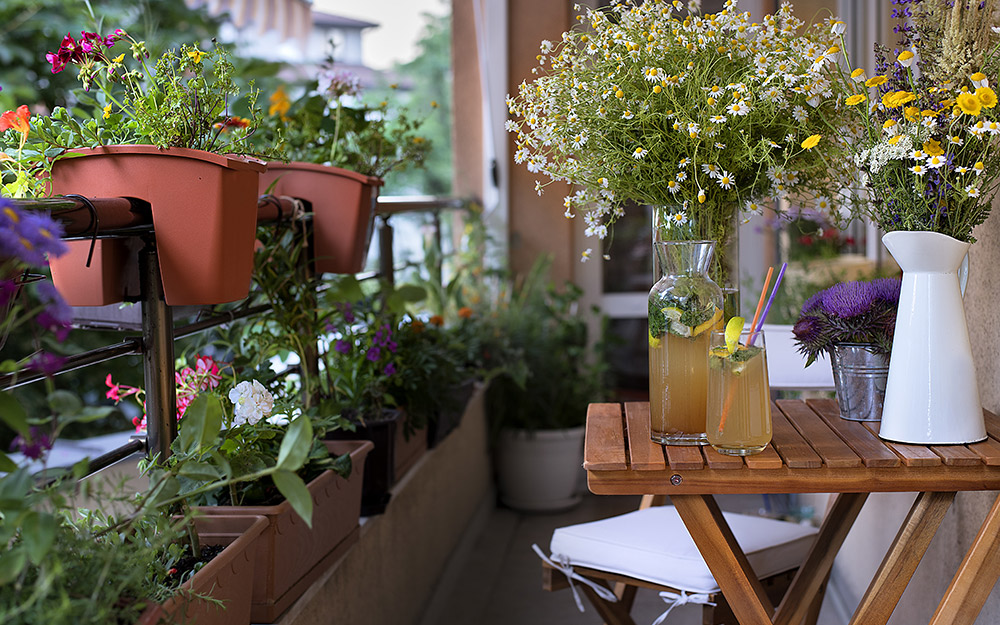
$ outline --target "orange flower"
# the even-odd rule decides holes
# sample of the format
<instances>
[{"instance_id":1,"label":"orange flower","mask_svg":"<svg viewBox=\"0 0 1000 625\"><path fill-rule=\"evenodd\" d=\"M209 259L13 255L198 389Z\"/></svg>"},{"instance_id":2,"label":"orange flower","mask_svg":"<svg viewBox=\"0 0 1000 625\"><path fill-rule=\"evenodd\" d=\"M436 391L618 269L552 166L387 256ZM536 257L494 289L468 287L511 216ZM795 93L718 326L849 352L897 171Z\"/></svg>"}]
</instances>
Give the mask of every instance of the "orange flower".
<instances>
[{"instance_id":1,"label":"orange flower","mask_svg":"<svg viewBox=\"0 0 1000 625\"><path fill-rule=\"evenodd\" d=\"M429 322L433 325L438 326L442 326L444 322L443 317L439 315L435 315L430 317Z\"/></svg>"},{"instance_id":2,"label":"orange flower","mask_svg":"<svg viewBox=\"0 0 1000 625\"><path fill-rule=\"evenodd\" d=\"M419 333L423 331L425 327L425 325L422 321L418 320L414 320L411 324L412 329L414 333Z\"/></svg>"},{"instance_id":3,"label":"orange flower","mask_svg":"<svg viewBox=\"0 0 1000 625\"><path fill-rule=\"evenodd\" d=\"M26 105L21 105L14 111L8 111L0 115L0 133L12 128L23 135L27 135L30 126L29 121L30 117L30 113Z\"/></svg>"},{"instance_id":4,"label":"orange flower","mask_svg":"<svg viewBox=\"0 0 1000 625\"><path fill-rule=\"evenodd\" d=\"M458 316L465 319L471 318L473 314L473 310L469 307L461 307L457 312Z\"/></svg>"}]
</instances>

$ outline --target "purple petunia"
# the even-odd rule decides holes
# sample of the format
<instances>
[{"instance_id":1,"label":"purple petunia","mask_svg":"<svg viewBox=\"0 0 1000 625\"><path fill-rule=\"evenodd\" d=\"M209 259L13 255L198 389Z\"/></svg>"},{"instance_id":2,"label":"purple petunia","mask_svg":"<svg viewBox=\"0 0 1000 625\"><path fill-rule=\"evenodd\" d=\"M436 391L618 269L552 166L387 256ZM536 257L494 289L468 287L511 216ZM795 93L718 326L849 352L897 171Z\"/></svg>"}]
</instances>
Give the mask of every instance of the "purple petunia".
<instances>
[{"instance_id":1,"label":"purple petunia","mask_svg":"<svg viewBox=\"0 0 1000 625\"><path fill-rule=\"evenodd\" d=\"M29 430L29 435L27 439L20 434L14 438L10 447L11 451L19 452L29 459L36 460L42 459L47 452L53 447L54 440L49 433L36 426L32 426Z\"/></svg>"}]
</instances>

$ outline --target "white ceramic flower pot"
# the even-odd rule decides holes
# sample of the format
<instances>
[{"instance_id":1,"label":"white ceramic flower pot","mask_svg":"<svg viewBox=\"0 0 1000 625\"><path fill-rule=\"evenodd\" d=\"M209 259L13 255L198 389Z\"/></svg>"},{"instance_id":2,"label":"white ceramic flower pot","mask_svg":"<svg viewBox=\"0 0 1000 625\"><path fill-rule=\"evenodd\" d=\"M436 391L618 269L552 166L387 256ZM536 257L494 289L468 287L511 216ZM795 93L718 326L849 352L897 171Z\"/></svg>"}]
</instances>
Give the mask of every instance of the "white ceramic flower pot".
<instances>
[{"instance_id":1,"label":"white ceramic flower pot","mask_svg":"<svg viewBox=\"0 0 1000 625\"><path fill-rule=\"evenodd\" d=\"M505 429L500 432L495 458L499 496L504 504L517 510L532 512L553 512L571 508L581 501L581 480L585 426L566 429L529 431L516 429Z\"/></svg>"},{"instance_id":2,"label":"white ceramic flower pot","mask_svg":"<svg viewBox=\"0 0 1000 625\"><path fill-rule=\"evenodd\" d=\"M959 280L958 272L970 244L936 232L897 231L884 234L882 241L903 270L903 274L880 431L880 437L890 441L918 444L961 444L985 440L986 433Z\"/></svg>"}]
</instances>

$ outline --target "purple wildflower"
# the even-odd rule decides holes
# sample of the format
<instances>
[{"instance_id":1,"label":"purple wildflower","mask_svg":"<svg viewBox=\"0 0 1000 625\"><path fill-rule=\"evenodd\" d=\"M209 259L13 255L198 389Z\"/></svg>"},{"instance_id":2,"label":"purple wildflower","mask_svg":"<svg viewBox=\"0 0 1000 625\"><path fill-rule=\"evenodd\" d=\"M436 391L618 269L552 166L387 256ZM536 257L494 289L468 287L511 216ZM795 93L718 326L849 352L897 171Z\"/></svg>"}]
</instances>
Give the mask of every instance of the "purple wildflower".
<instances>
[{"instance_id":1,"label":"purple wildflower","mask_svg":"<svg viewBox=\"0 0 1000 625\"><path fill-rule=\"evenodd\" d=\"M54 440L49 433L36 426L32 426L29 430L29 435L26 440L20 433L12 442L9 450L22 453L25 457L35 460L42 459L47 452L53 447Z\"/></svg>"},{"instance_id":2,"label":"purple wildflower","mask_svg":"<svg viewBox=\"0 0 1000 625\"><path fill-rule=\"evenodd\" d=\"M874 280L870 283L873 299L888 302L893 304L898 303L901 286L901 278L882 278Z\"/></svg>"},{"instance_id":3,"label":"purple wildflower","mask_svg":"<svg viewBox=\"0 0 1000 625\"><path fill-rule=\"evenodd\" d=\"M805 301L802 307L801 312L803 315L812 311L820 307L822 300L822 291L818 292Z\"/></svg>"},{"instance_id":4,"label":"purple wildflower","mask_svg":"<svg viewBox=\"0 0 1000 625\"><path fill-rule=\"evenodd\" d=\"M381 355L381 351L379 347L374 345L369 348L366 354L366 359L372 362L378 361Z\"/></svg>"},{"instance_id":5,"label":"purple wildflower","mask_svg":"<svg viewBox=\"0 0 1000 625\"><path fill-rule=\"evenodd\" d=\"M42 373L48 377L52 377L66 362L66 358L46 352L39 352L26 364L27 369L33 370Z\"/></svg>"},{"instance_id":6,"label":"purple wildflower","mask_svg":"<svg viewBox=\"0 0 1000 625\"><path fill-rule=\"evenodd\" d=\"M352 309L352 305L348 302L345 302L340 305L343 316L346 323L350 325L355 323L356 319Z\"/></svg>"},{"instance_id":7,"label":"purple wildflower","mask_svg":"<svg viewBox=\"0 0 1000 625\"><path fill-rule=\"evenodd\" d=\"M390 362L384 367L383 372L385 376L389 376L393 375L396 371L396 367L395 367L394 363Z\"/></svg>"},{"instance_id":8,"label":"purple wildflower","mask_svg":"<svg viewBox=\"0 0 1000 625\"><path fill-rule=\"evenodd\" d=\"M808 315L804 315L798 319L793 328L793 333L800 342L811 343L818 339L822 331L822 327L821 320L817 317Z\"/></svg>"},{"instance_id":9,"label":"purple wildflower","mask_svg":"<svg viewBox=\"0 0 1000 625\"><path fill-rule=\"evenodd\" d=\"M335 350L339 353L344 354L348 354L351 350L351 344L347 341L340 339L338 339L335 344Z\"/></svg>"},{"instance_id":10,"label":"purple wildflower","mask_svg":"<svg viewBox=\"0 0 1000 625\"><path fill-rule=\"evenodd\" d=\"M13 280L0 280L0 306L6 306L17 294L19 287L17 283Z\"/></svg>"}]
</instances>

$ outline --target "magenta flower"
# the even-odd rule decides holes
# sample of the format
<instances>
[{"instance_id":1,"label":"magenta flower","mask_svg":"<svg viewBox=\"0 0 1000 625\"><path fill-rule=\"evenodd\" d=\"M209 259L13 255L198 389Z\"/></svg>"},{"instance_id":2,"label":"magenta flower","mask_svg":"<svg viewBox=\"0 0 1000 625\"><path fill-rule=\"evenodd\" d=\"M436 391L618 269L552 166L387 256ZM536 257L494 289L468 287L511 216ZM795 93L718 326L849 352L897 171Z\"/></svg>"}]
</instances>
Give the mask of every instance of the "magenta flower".
<instances>
[{"instance_id":1,"label":"magenta flower","mask_svg":"<svg viewBox=\"0 0 1000 625\"><path fill-rule=\"evenodd\" d=\"M335 344L335 350L339 353L344 354L348 354L351 350L351 344L343 339L338 339Z\"/></svg>"},{"instance_id":2,"label":"magenta flower","mask_svg":"<svg viewBox=\"0 0 1000 625\"><path fill-rule=\"evenodd\" d=\"M52 447L54 444L54 440L49 433L36 426L32 426L29 430L29 435L27 438L19 434L12 442L9 450L22 453L25 457L35 460L42 459Z\"/></svg>"},{"instance_id":3,"label":"magenta flower","mask_svg":"<svg viewBox=\"0 0 1000 625\"><path fill-rule=\"evenodd\" d=\"M385 376L389 376L393 375L396 371L396 367L395 367L394 363L390 362L384 367L383 372Z\"/></svg>"},{"instance_id":4,"label":"magenta flower","mask_svg":"<svg viewBox=\"0 0 1000 625\"><path fill-rule=\"evenodd\" d=\"M372 362L375 362L379 360L381 353L381 351L379 347L373 345L373 346L369 348L366 354L366 359Z\"/></svg>"},{"instance_id":5,"label":"magenta flower","mask_svg":"<svg viewBox=\"0 0 1000 625\"><path fill-rule=\"evenodd\" d=\"M43 351L38 353L30 359L26 366L27 369L36 371L42 373L47 377L51 377L66 363L66 358Z\"/></svg>"}]
</instances>

